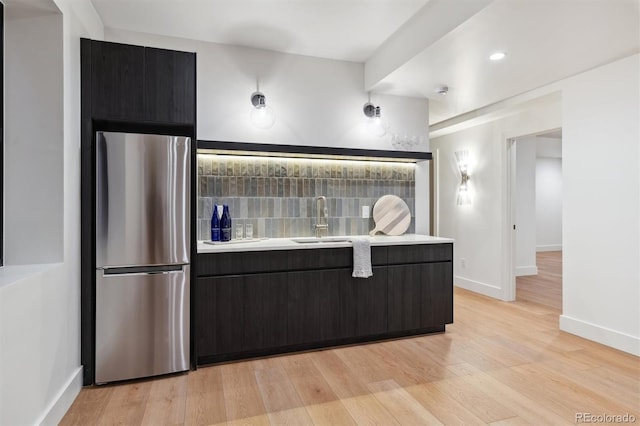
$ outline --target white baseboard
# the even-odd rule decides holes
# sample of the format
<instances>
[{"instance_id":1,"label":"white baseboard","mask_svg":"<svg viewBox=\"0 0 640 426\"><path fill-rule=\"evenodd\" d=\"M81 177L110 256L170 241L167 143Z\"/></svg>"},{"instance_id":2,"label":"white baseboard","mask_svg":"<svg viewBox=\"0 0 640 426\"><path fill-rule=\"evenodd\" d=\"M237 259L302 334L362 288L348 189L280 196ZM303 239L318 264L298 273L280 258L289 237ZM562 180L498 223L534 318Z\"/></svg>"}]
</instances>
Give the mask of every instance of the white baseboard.
<instances>
[{"instance_id":1,"label":"white baseboard","mask_svg":"<svg viewBox=\"0 0 640 426\"><path fill-rule=\"evenodd\" d=\"M503 300L503 293L502 289L498 287L493 285L472 280L464 278L459 276L454 276L454 284L455 286L497 299Z\"/></svg>"},{"instance_id":2,"label":"white baseboard","mask_svg":"<svg viewBox=\"0 0 640 426\"><path fill-rule=\"evenodd\" d=\"M39 425L58 425L79 393L82 387L82 376L83 368L79 366L71 375L65 385L61 388L59 392L36 423Z\"/></svg>"},{"instance_id":3,"label":"white baseboard","mask_svg":"<svg viewBox=\"0 0 640 426\"><path fill-rule=\"evenodd\" d=\"M619 350L638 356L640 356L640 338L620 332L564 315L561 314L559 324L560 330L588 339Z\"/></svg>"},{"instance_id":4,"label":"white baseboard","mask_svg":"<svg viewBox=\"0 0 640 426\"><path fill-rule=\"evenodd\" d=\"M518 276L529 276L536 275L538 274L538 270L537 266L533 265L535 266L526 266L516 267L515 270L515 275Z\"/></svg>"},{"instance_id":5,"label":"white baseboard","mask_svg":"<svg viewBox=\"0 0 640 426\"><path fill-rule=\"evenodd\" d=\"M562 251L562 244L556 244L552 245L540 245L536 246L536 252L540 252L557 251Z\"/></svg>"}]
</instances>

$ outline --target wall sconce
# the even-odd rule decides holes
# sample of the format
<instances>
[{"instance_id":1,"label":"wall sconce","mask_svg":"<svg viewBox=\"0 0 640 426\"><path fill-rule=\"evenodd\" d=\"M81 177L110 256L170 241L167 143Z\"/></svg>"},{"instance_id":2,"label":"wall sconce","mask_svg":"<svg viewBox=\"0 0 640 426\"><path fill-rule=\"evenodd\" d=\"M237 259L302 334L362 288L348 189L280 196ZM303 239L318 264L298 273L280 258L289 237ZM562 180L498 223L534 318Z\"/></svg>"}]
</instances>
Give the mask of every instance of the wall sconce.
<instances>
[{"instance_id":1,"label":"wall sconce","mask_svg":"<svg viewBox=\"0 0 640 426\"><path fill-rule=\"evenodd\" d=\"M254 108L251 110L250 117L251 123L256 127L262 129L270 129L274 124L276 120L276 115L272 108L266 105L266 99L264 94L258 90L251 95L251 102Z\"/></svg>"},{"instance_id":2,"label":"wall sconce","mask_svg":"<svg viewBox=\"0 0 640 426\"><path fill-rule=\"evenodd\" d=\"M457 205L467 205L471 204L471 193L469 185L469 155L468 151L464 150L465 151L456 151L455 154L457 165L460 172L461 180L458 193L457 201Z\"/></svg>"},{"instance_id":3,"label":"wall sconce","mask_svg":"<svg viewBox=\"0 0 640 426\"><path fill-rule=\"evenodd\" d=\"M387 132L388 128L388 124L381 114L381 110L380 106L376 106L369 102L365 103L363 107L363 112L367 119L367 128L370 133L380 137L384 136Z\"/></svg>"}]
</instances>

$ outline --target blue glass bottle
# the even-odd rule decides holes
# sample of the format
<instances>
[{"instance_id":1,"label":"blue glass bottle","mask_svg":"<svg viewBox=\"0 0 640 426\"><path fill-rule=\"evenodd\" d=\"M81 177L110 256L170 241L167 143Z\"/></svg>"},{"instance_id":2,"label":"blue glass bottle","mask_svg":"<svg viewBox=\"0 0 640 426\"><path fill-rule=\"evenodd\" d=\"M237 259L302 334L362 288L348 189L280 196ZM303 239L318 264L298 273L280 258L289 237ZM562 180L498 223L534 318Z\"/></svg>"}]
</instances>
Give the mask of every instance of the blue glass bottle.
<instances>
[{"instance_id":1,"label":"blue glass bottle","mask_svg":"<svg viewBox=\"0 0 640 426\"><path fill-rule=\"evenodd\" d=\"M231 218L228 205L224 204L223 207L223 211L222 216L220 220L220 241L231 241L231 229L232 227L231 222Z\"/></svg>"},{"instance_id":2,"label":"blue glass bottle","mask_svg":"<svg viewBox=\"0 0 640 426\"><path fill-rule=\"evenodd\" d=\"M220 218L219 218L217 205L214 205L213 212L211 220L211 240L214 241L220 241Z\"/></svg>"}]
</instances>

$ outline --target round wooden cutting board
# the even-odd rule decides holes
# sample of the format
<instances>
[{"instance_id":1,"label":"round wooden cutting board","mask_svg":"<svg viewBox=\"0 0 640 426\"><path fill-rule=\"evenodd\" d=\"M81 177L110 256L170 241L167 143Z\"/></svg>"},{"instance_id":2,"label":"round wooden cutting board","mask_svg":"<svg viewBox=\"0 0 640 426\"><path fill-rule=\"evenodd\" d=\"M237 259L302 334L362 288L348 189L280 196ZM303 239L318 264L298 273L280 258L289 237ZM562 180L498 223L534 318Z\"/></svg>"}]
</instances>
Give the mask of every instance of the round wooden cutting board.
<instances>
[{"instance_id":1,"label":"round wooden cutting board","mask_svg":"<svg viewBox=\"0 0 640 426\"><path fill-rule=\"evenodd\" d=\"M402 199L394 195L384 195L377 200L373 208L373 217L375 224L375 228L368 234L372 236L379 232L394 236L401 235L407 231L411 221L411 214L408 206Z\"/></svg>"}]
</instances>

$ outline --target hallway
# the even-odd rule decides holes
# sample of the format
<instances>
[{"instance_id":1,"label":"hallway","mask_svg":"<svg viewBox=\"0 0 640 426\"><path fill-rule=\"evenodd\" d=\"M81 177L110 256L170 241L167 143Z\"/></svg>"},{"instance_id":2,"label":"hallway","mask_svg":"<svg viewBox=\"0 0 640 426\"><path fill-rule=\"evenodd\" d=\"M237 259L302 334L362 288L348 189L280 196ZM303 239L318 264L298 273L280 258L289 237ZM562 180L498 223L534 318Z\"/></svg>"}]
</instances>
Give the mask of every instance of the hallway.
<instances>
[{"instance_id":1,"label":"hallway","mask_svg":"<svg viewBox=\"0 0 640 426\"><path fill-rule=\"evenodd\" d=\"M544 305L556 309L560 313L562 309L562 251L553 251L549 252L537 252L536 257L538 270L538 274L533 276L522 276L516 278L516 300L522 302L529 302Z\"/></svg>"}]
</instances>

